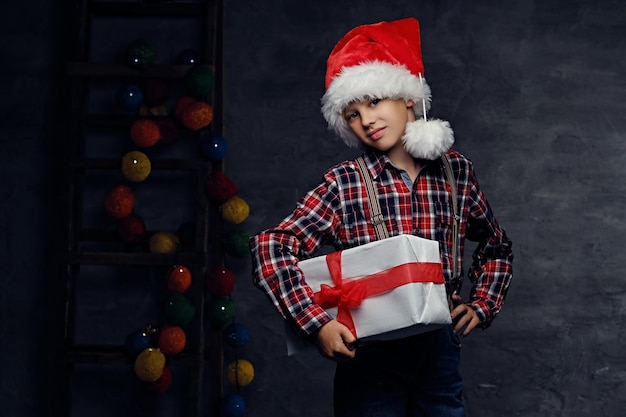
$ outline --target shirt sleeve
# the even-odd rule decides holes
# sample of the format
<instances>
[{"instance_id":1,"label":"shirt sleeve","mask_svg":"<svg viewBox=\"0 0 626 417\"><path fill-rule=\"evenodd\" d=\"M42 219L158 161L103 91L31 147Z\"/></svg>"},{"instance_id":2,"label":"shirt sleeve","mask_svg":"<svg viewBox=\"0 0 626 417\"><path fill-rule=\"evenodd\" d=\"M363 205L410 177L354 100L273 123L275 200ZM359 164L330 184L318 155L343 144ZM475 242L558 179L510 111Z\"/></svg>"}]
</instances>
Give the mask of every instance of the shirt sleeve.
<instances>
[{"instance_id":1,"label":"shirt sleeve","mask_svg":"<svg viewBox=\"0 0 626 417\"><path fill-rule=\"evenodd\" d=\"M338 201L335 184L327 181L308 193L299 201L295 210L275 227L264 231L252 237L250 243L254 284L266 294L280 313L301 337L306 338L332 319L321 307L313 302L313 292L306 282L302 272L298 265L298 260L309 258L323 244L332 240L340 223L340 217L337 213Z\"/></svg>"},{"instance_id":2,"label":"shirt sleeve","mask_svg":"<svg viewBox=\"0 0 626 417\"><path fill-rule=\"evenodd\" d=\"M478 242L468 274L472 287L470 293L470 304L477 313L483 328L488 327L499 312L506 296L512 277L512 264L514 256L512 250L512 242L507 236L505 231L501 228L484 196L472 171L469 175L470 195L470 208L466 228L466 239Z\"/></svg>"}]
</instances>

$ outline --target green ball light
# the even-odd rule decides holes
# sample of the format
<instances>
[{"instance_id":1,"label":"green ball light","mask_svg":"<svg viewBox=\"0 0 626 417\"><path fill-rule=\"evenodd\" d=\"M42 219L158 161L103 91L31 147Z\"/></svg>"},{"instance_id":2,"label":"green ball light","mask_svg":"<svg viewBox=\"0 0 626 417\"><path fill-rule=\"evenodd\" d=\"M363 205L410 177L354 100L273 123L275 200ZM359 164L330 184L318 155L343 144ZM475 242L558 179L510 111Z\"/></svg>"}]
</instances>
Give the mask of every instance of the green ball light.
<instances>
[{"instance_id":1,"label":"green ball light","mask_svg":"<svg viewBox=\"0 0 626 417\"><path fill-rule=\"evenodd\" d=\"M177 293L170 293L163 303L163 311L168 323L178 326L184 326L192 320L195 314L195 307L184 295Z\"/></svg>"},{"instance_id":2,"label":"green ball light","mask_svg":"<svg viewBox=\"0 0 626 417\"><path fill-rule=\"evenodd\" d=\"M228 323L233 319L234 315L234 304L230 299L226 298L217 298L212 300L210 304L209 311L210 317L213 323L222 326Z\"/></svg>"}]
</instances>

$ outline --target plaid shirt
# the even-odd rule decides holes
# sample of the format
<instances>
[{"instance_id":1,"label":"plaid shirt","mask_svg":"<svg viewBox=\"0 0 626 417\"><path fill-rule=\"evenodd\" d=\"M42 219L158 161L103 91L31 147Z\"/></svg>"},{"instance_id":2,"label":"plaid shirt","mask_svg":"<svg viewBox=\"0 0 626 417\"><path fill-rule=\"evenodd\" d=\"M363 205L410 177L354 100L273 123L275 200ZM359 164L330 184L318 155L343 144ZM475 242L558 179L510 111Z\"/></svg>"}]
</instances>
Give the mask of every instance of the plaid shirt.
<instances>
[{"instance_id":1,"label":"plaid shirt","mask_svg":"<svg viewBox=\"0 0 626 417\"><path fill-rule=\"evenodd\" d=\"M251 238L250 243L253 266L253 280L256 286L263 290L281 313L302 337L307 337L331 319L321 307L313 302L311 288L307 285L298 265L298 260L312 257L322 245L330 244L339 250L364 244L376 240L375 229L369 221L371 214L365 187L354 161L346 161L331 168L325 173L323 182L300 200L294 212L273 228L266 230ZM391 236L402 234L410 234L438 241L445 278L456 290L460 289L462 279L452 280L452 230L453 216L450 191L442 161L427 162L412 185L407 173L395 167L385 154L369 149L363 156L376 184L383 216ZM468 276L472 284L469 303L477 313L483 327L487 327L500 310L512 277L512 244L495 218L475 178L470 161L455 151L447 151L457 185L457 192L460 218L459 233L458 270L462 271L463 251L465 238L478 242Z\"/></svg>"}]
</instances>

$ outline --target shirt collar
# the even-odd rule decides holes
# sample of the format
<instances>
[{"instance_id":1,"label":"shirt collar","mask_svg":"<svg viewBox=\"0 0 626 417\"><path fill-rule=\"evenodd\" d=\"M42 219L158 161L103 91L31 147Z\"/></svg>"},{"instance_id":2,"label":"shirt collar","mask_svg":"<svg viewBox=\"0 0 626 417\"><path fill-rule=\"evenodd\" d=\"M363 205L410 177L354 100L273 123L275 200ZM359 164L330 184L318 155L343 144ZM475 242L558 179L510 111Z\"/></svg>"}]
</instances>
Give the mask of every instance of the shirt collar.
<instances>
[{"instance_id":1,"label":"shirt collar","mask_svg":"<svg viewBox=\"0 0 626 417\"><path fill-rule=\"evenodd\" d=\"M366 165L374 179L377 179L385 168L386 165L391 162L385 153L384 153L372 148L368 148L363 155Z\"/></svg>"},{"instance_id":2,"label":"shirt collar","mask_svg":"<svg viewBox=\"0 0 626 417\"><path fill-rule=\"evenodd\" d=\"M392 162L385 153L373 148L367 148L363 155L362 155L371 174L374 179L378 179L378 178L386 167L393 167L394 169L398 169ZM433 161L424 160L425 165L424 168L430 165Z\"/></svg>"}]
</instances>

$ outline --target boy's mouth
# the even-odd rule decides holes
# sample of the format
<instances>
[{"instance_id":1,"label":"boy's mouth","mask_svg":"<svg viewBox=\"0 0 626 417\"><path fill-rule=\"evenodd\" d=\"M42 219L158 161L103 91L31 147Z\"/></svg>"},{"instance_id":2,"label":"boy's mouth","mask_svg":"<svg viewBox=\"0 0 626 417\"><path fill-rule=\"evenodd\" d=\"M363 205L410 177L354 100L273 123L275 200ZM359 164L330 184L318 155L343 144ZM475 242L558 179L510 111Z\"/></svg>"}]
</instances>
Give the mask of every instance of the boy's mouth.
<instances>
[{"instance_id":1,"label":"boy's mouth","mask_svg":"<svg viewBox=\"0 0 626 417\"><path fill-rule=\"evenodd\" d=\"M372 131L373 132L368 133L368 136L370 139L375 141L381 138L384 133L385 129L386 128L378 128Z\"/></svg>"}]
</instances>

